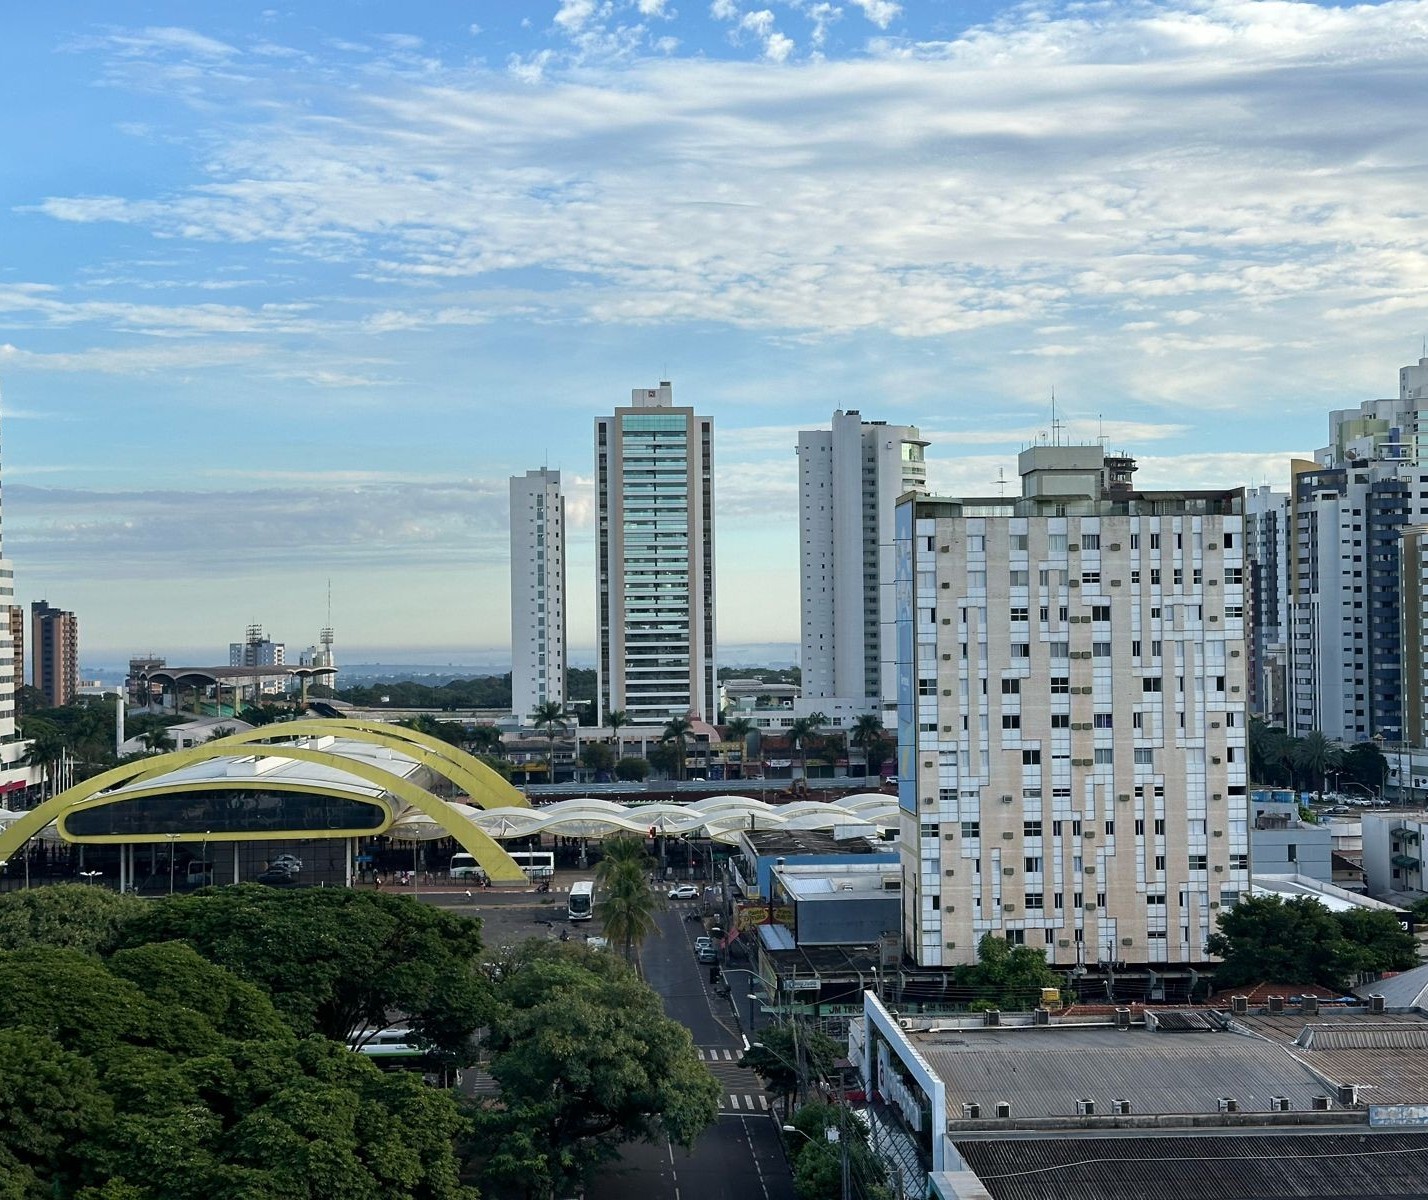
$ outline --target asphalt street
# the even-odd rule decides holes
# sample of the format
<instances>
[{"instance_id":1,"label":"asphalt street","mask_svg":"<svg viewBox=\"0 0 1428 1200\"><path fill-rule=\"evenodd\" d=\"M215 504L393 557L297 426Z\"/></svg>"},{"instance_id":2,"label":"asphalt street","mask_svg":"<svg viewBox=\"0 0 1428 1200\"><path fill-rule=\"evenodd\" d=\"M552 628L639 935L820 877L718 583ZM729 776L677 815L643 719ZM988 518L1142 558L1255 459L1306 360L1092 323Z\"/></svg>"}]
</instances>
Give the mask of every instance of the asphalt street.
<instances>
[{"instance_id":1,"label":"asphalt street","mask_svg":"<svg viewBox=\"0 0 1428 1200\"><path fill-rule=\"evenodd\" d=\"M641 957L646 979L662 998L668 1015L689 1029L698 1053L721 1085L720 1116L688 1152L667 1143L626 1145L618 1161L605 1168L587 1193L588 1200L622 1200L633 1195L650 1200L794 1200L792 1180L769 1101L757 1076L736 1064L743 1051L742 1035L730 999L716 994L708 978L708 967L696 963L693 939L704 932L703 925L686 919L695 906L672 901L658 917L659 932L645 942ZM477 891L468 898L464 889L433 888L420 898L482 919L487 946L510 945L530 937L558 937L562 928L579 938L599 932L596 921L572 925L565 918L565 894L573 877L561 873L550 893ZM735 974L734 998L743 1000L747 976Z\"/></svg>"}]
</instances>

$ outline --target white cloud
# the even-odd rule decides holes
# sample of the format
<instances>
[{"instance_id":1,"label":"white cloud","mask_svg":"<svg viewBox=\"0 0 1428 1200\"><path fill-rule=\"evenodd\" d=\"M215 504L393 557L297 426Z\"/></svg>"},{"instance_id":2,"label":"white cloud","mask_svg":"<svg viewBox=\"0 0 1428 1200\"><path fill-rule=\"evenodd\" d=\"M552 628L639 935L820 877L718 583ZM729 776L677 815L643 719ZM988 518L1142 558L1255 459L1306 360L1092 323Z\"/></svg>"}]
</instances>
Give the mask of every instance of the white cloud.
<instances>
[{"instance_id":1,"label":"white cloud","mask_svg":"<svg viewBox=\"0 0 1428 1200\"><path fill-rule=\"evenodd\" d=\"M881 29L887 29L890 23L899 16L902 10L901 4L888 0L850 0L854 5L863 11L866 18Z\"/></svg>"},{"instance_id":2,"label":"white cloud","mask_svg":"<svg viewBox=\"0 0 1428 1200\"><path fill-rule=\"evenodd\" d=\"M596 7L595 0L560 0L560 6L554 18L555 24L567 32L579 32L595 13Z\"/></svg>"},{"instance_id":3,"label":"white cloud","mask_svg":"<svg viewBox=\"0 0 1428 1200\"><path fill-rule=\"evenodd\" d=\"M709 11L711 16L716 20L729 21L737 19L739 15L738 4L733 0L712 0Z\"/></svg>"}]
</instances>

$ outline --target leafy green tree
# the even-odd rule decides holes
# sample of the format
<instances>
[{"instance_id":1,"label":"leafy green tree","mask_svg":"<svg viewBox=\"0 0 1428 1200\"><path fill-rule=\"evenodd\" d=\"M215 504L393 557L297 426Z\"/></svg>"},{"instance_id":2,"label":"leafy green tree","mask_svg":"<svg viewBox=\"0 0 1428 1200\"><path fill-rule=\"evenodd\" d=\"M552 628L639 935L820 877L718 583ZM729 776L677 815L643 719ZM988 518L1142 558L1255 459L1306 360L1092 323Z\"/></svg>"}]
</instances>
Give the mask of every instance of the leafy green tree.
<instances>
[{"instance_id":1,"label":"leafy green tree","mask_svg":"<svg viewBox=\"0 0 1428 1200\"><path fill-rule=\"evenodd\" d=\"M806 784L808 777L808 743L810 738L817 733L821 726L827 722L827 717L823 713L816 712L807 716L794 719L785 732L791 744L799 753L802 778Z\"/></svg>"},{"instance_id":2,"label":"leafy green tree","mask_svg":"<svg viewBox=\"0 0 1428 1200\"><path fill-rule=\"evenodd\" d=\"M1381 793L1386 784L1389 771L1388 762L1381 750L1372 743L1359 743L1342 753L1338 762L1338 769L1344 778L1358 784L1361 788Z\"/></svg>"},{"instance_id":3,"label":"leafy green tree","mask_svg":"<svg viewBox=\"0 0 1428 1200\"><path fill-rule=\"evenodd\" d=\"M502 746L502 733L496 726L488 724L477 724L465 728L462 746L473 754L486 754L499 753Z\"/></svg>"},{"instance_id":4,"label":"leafy green tree","mask_svg":"<svg viewBox=\"0 0 1428 1200\"><path fill-rule=\"evenodd\" d=\"M660 738L662 744L671 746L674 752L676 776L682 782L686 777L687 742L693 731L692 724L687 717L680 716L669 719Z\"/></svg>"},{"instance_id":5,"label":"leafy green tree","mask_svg":"<svg viewBox=\"0 0 1428 1200\"><path fill-rule=\"evenodd\" d=\"M586 742L581 749L581 763L587 769L593 772L609 772L615 767L615 755L613 750L608 744L601 742Z\"/></svg>"},{"instance_id":6,"label":"leafy green tree","mask_svg":"<svg viewBox=\"0 0 1428 1200\"><path fill-rule=\"evenodd\" d=\"M62 884L0 894L0 950L16 950L39 946L79 950L91 953L106 954L118 944L121 929L126 922L144 913L147 902L106 889L69 884Z\"/></svg>"},{"instance_id":7,"label":"leafy green tree","mask_svg":"<svg viewBox=\"0 0 1428 1200\"><path fill-rule=\"evenodd\" d=\"M1260 982L1307 985L1318 984L1342 990L1348 986L1359 956L1345 938L1342 925L1328 909L1310 896L1287 899L1272 895L1246 897L1220 913L1217 930L1208 941L1209 952L1223 960L1214 973L1217 988L1248 986Z\"/></svg>"},{"instance_id":8,"label":"leafy green tree","mask_svg":"<svg viewBox=\"0 0 1428 1200\"><path fill-rule=\"evenodd\" d=\"M182 939L209 960L262 987L299 1036L316 1033L345 1044L359 1029L385 1027L390 1011L406 1012L416 1033L458 1065L470 1060L469 1036L483 1023L488 1001L486 984L477 967L482 947L479 923L403 896L338 889L275 890L254 885L214 888L149 904L121 929L121 947Z\"/></svg>"},{"instance_id":9,"label":"leafy green tree","mask_svg":"<svg viewBox=\"0 0 1428 1200\"><path fill-rule=\"evenodd\" d=\"M621 875L632 872L638 876L642 876L654 867L653 861L646 851L643 839L627 834L622 834L605 840L602 844L602 857L596 869L596 882L603 887L617 886Z\"/></svg>"},{"instance_id":10,"label":"leafy green tree","mask_svg":"<svg viewBox=\"0 0 1428 1200\"><path fill-rule=\"evenodd\" d=\"M1395 913L1384 910L1368 910L1355 908L1333 914L1345 940L1352 950L1352 968L1356 973L1371 974L1406 970L1419 965L1416 942L1402 927Z\"/></svg>"},{"instance_id":11,"label":"leafy green tree","mask_svg":"<svg viewBox=\"0 0 1428 1200\"><path fill-rule=\"evenodd\" d=\"M739 1066L752 1070L763 1080L765 1088L784 1100L785 1111L789 1110L792 1099L804 1091L809 1083L831 1078L837 1060L847 1052L841 1044L810 1026L791 1022L762 1030L757 1042L752 1043L739 1060Z\"/></svg>"},{"instance_id":12,"label":"leafy green tree","mask_svg":"<svg viewBox=\"0 0 1428 1200\"><path fill-rule=\"evenodd\" d=\"M149 730L141 735L141 740L148 752L152 754L160 753L174 749L176 743L166 728L158 727Z\"/></svg>"},{"instance_id":13,"label":"leafy green tree","mask_svg":"<svg viewBox=\"0 0 1428 1200\"><path fill-rule=\"evenodd\" d=\"M668 778L678 778L681 770L679 752L672 743L657 743L649 747L646 760L649 767Z\"/></svg>"},{"instance_id":14,"label":"leafy green tree","mask_svg":"<svg viewBox=\"0 0 1428 1200\"><path fill-rule=\"evenodd\" d=\"M842 1141L847 1140L849 1175L854 1194L869 1200L891 1200L891 1190L887 1187L886 1172L881 1160L870 1148L865 1127L841 1107L824 1103L811 1103L800 1108L792 1117L794 1132L788 1136L787 1144L794 1173L795 1191L800 1200L842 1200Z\"/></svg>"},{"instance_id":15,"label":"leafy green tree","mask_svg":"<svg viewBox=\"0 0 1428 1200\"><path fill-rule=\"evenodd\" d=\"M609 882L602 884L596 903L596 914L601 922L604 934L610 941L621 946L624 960L633 966L637 961L639 949L647 938L658 930L656 915L662 904L647 882L643 873L626 865L612 875Z\"/></svg>"},{"instance_id":16,"label":"leafy green tree","mask_svg":"<svg viewBox=\"0 0 1428 1200\"><path fill-rule=\"evenodd\" d=\"M880 767L887 738L881 719L877 714L867 713L859 716L855 722L849 736L850 744L859 748L862 752L864 763L864 776L872 774L875 763Z\"/></svg>"},{"instance_id":17,"label":"leafy green tree","mask_svg":"<svg viewBox=\"0 0 1428 1200\"><path fill-rule=\"evenodd\" d=\"M26 718L21 723L21 736L29 741L24 757L25 763L42 768L46 782L45 793L48 797L55 793L60 764L68 749L66 737L60 727L52 721L37 714Z\"/></svg>"},{"instance_id":18,"label":"leafy green tree","mask_svg":"<svg viewBox=\"0 0 1428 1200\"><path fill-rule=\"evenodd\" d=\"M1028 946L1012 946L1003 937L986 933L978 942L978 960L976 964L958 968L955 981L968 997L972 1010L997 1009L1027 1009L1039 1004L1041 988L1058 986L1061 978L1046 964L1044 951Z\"/></svg>"},{"instance_id":19,"label":"leafy green tree","mask_svg":"<svg viewBox=\"0 0 1428 1200\"><path fill-rule=\"evenodd\" d=\"M503 972L490 1032L491 1074L501 1086L500 1104L483 1110L477 1117L471 1153L484 1183L501 1195L550 1196L552 1185L572 1188L590 1168L612 1157L621 1142L663 1136L685 1148L717 1117L720 1088L695 1053L689 1032L664 1014L660 998L615 958L553 943L535 944Z\"/></svg>"},{"instance_id":20,"label":"leafy green tree","mask_svg":"<svg viewBox=\"0 0 1428 1200\"><path fill-rule=\"evenodd\" d=\"M628 757L621 757L615 766L615 774L617 779L624 782L642 782L647 778L650 772L650 764L642 758Z\"/></svg>"}]
</instances>

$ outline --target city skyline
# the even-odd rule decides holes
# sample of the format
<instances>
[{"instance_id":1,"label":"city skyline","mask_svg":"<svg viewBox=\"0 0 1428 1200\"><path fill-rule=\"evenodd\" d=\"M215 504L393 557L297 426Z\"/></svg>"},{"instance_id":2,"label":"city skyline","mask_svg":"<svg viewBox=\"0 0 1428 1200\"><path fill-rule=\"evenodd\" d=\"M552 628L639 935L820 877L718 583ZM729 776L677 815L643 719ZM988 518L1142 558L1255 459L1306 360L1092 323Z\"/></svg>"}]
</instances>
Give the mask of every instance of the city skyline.
<instances>
[{"instance_id":1,"label":"city skyline","mask_svg":"<svg viewBox=\"0 0 1428 1200\"><path fill-rule=\"evenodd\" d=\"M12 14L0 60L16 92L0 221L0 382L5 402L7 546L21 603L47 597L81 616L87 658L225 642L250 621L303 645L326 623L330 579L339 661L421 628L420 651L506 645L508 477L544 465L562 472L570 510L571 652L594 645L595 570L590 422L633 388L666 378L718 425L719 644L799 641L796 435L840 408L923 430L933 494L994 494L1021 449L1050 428L1053 390L1065 437L1136 451L1143 487L1288 486L1288 459L1322 444L1325 412L1393 393L1393 372L1421 352L1423 132L1407 118L1422 91L1428 5L1147 5L1097 12L891 3L747 6L567 0L510 12L494 4L438 13L386 4L195 18L187 5L80 4Z\"/></svg>"}]
</instances>

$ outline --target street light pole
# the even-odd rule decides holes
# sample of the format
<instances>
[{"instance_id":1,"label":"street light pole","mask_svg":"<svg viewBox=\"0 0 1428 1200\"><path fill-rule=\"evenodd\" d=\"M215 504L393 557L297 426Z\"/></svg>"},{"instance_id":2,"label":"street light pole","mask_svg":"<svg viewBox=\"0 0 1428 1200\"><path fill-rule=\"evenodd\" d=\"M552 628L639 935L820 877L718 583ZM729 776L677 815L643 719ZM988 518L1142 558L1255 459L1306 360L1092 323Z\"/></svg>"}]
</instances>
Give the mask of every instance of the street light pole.
<instances>
[{"instance_id":1,"label":"street light pole","mask_svg":"<svg viewBox=\"0 0 1428 1200\"><path fill-rule=\"evenodd\" d=\"M174 892L175 859L176 843L180 835L176 833L170 833L165 835L169 842L169 893L171 897Z\"/></svg>"}]
</instances>

